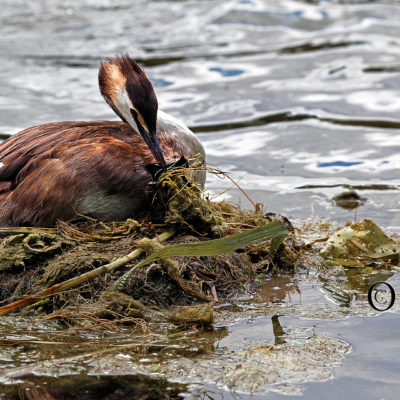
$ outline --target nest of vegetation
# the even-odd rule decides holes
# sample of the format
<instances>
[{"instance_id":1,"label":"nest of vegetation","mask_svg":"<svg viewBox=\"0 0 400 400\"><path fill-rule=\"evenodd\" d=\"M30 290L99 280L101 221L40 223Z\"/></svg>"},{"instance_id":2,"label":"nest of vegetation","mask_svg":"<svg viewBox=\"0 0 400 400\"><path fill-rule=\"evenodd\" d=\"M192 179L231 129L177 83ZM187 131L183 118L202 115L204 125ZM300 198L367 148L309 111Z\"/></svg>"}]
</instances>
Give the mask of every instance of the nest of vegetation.
<instances>
[{"instance_id":1,"label":"nest of vegetation","mask_svg":"<svg viewBox=\"0 0 400 400\"><path fill-rule=\"evenodd\" d=\"M55 229L16 228L0 236L0 309L21 299L32 299L19 310L24 313L34 313L51 318L58 318L68 324L101 325L106 321L146 324L146 321L207 324L212 322L212 305L252 291L257 277L278 269L292 269L297 258L290 222L281 217L289 232L284 242L271 253L269 242L257 243L239 250L220 255L193 257L188 256L164 258L139 268L132 273L126 273L148 255L171 243L196 243L237 233L252 228L264 225L279 218L263 212L259 205L254 211L243 210L225 201L219 202L210 201L204 194L201 188L192 182L193 168L177 167L162 174L154 185L153 208L149 215L120 222L107 223L83 217L75 222L60 222ZM103 266L115 265L122 259L121 267L110 270L105 269L101 273L59 292L52 288L61 286L63 282L87 275ZM163 244L157 239L164 235L172 238ZM143 254L136 259L129 255L137 248L137 255ZM46 295L37 295L46 290Z\"/></svg>"}]
</instances>

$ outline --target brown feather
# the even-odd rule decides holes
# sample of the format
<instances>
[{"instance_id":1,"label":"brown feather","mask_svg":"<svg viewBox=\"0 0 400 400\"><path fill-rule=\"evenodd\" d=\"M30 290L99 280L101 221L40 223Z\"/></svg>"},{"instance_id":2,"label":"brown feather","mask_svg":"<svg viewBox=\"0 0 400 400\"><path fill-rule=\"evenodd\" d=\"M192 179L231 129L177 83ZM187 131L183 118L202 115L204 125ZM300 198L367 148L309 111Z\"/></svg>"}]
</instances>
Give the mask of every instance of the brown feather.
<instances>
[{"instance_id":1,"label":"brown feather","mask_svg":"<svg viewBox=\"0 0 400 400\"><path fill-rule=\"evenodd\" d=\"M148 188L153 179L145 166L156 163L153 153L159 159L171 162L183 156L190 158L199 153L205 158L204 150L201 144L188 129L170 118L162 121L156 129L158 104L152 85L141 68L127 56L121 56L101 64L99 71L99 85L102 95L123 122L96 121L92 122L58 122L32 127L22 131L0 144L0 226L26 225L51 226L59 219L70 219L77 213L108 220L120 220L134 215L148 206ZM199 182L204 183L204 174L199 174ZM131 116L133 112L138 115L136 123ZM143 138L131 127L138 128ZM158 149L157 138L163 153Z\"/></svg>"},{"instance_id":2,"label":"brown feather","mask_svg":"<svg viewBox=\"0 0 400 400\"><path fill-rule=\"evenodd\" d=\"M96 121L94 122L58 122L29 128L17 134L0 144L0 162L4 165L0 170L0 226L24 225L45 226L54 225L57 219L69 219L77 213L86 213L89 207L84 200L92 197L105 204L103 208L94 206L92 216L105 219L121 219L132 216L140 210L145 209L148 201L145 188L153 181L145 166L157 162L143 140L128 124L121 122ZM158 136L167 161L172 161L183 155L189 156L188 149L173 140L167 132L159 132ZM113 197L119 193L125 199L123 208L118 210Z\"/></svg>"}]
</instances>

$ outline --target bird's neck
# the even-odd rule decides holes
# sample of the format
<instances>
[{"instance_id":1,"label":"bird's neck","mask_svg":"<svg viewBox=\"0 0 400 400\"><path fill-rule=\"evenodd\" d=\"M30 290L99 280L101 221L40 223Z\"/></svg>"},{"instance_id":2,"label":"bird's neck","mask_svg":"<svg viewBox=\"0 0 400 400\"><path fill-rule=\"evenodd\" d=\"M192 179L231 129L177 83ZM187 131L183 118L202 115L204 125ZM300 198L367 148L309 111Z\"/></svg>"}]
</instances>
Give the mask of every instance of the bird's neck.
<instances>
[{"instance_id":1,"label":"bird's neck","mask_svg":"<svg viewBox=\"0 0 400 400\"><path fill-rule=\"evenodd\" d=\"M195 134L185 125L179 120L169 114L162 111L158 109L157 124L157 131L161 140L163 136L173 136L175 142L178 143L185 148L188 157L194 157L198 155L205 161L205 151L203 146Z\"/></svg>"}]
</instances>

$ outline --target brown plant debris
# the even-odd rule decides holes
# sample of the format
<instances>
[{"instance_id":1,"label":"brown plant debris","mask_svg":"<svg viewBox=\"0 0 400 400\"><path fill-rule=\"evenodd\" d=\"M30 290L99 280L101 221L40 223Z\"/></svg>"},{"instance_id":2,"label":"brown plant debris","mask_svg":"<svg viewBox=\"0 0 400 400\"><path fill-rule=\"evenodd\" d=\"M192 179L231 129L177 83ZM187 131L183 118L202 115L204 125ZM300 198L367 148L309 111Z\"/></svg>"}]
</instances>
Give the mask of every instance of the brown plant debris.
<instances>
[{"instance_id":1,"label":"brown plant debris","mask_svg":"<svg viewBox=\"0 0 400 400\"><path fill-rule=\"evenodd\" d=\"M155 237L161 234L168 238L175 233L170 243L197 243L217 237L223 237L268 224L278 217L265 214L258 204L255 211L246 211L227 202L211 202L197 185L189 179L193 171L187 168L178 168L163 173L156 183L151 215L138 216L137 220L129 219L124 222L107 223L80 216L80 220L73 222L59 222L56 234L39 232L12 234L4 237L0 243L0 307L22 298L32 297L23 307L30 305L29 313L37 312L36 301L42 312L56 316L67 321L73 320L72 315L91 315L97 325L99 320L161 321L207 324L213 322L212 310L208 305L198 306L224 300L252 290L257 275L281 268L292 269L296 262L297 252L291 248L293 240L289 238L276 249L271 250L271 243L266 241L221 255L192 257L186 256L161 259L136 270L131 276L120 278L138 262L134 259L145 253L149 255L163 246ZM290 222L283 220L289 231Z\"/></svg>"}]
</instances>

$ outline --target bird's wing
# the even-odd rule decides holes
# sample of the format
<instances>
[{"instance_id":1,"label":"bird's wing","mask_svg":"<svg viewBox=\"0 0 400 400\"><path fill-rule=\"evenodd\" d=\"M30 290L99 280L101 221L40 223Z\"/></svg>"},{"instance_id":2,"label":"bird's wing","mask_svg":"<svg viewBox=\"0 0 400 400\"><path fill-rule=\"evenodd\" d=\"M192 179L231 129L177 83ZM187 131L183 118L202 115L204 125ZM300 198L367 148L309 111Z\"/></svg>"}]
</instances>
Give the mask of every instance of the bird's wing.
<instances>
[{"instance_id":1,"label":"bird's wing","mask_svg":"<svg viewBox=\"0 0 400 400\"><path fill-rule=\"evenodd\" d=\"M22 131L14 135L0 144L0 192L6 191L16 185L18 180L18 175L30 165L34 165L37 160L45 158L51 158L55 151L61 146L70 144L73 147L79 143L86 140L96 140L96 138L112 137L123 140L132 135L132 129L124 123L120 122L98 121L92 122L58 122L32 127Z\"/></svg>"}]
</instances>

